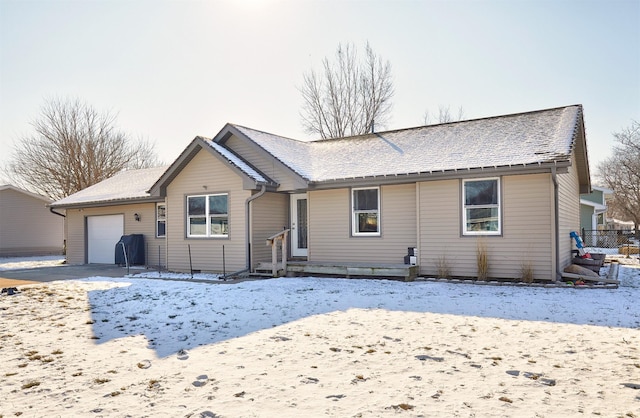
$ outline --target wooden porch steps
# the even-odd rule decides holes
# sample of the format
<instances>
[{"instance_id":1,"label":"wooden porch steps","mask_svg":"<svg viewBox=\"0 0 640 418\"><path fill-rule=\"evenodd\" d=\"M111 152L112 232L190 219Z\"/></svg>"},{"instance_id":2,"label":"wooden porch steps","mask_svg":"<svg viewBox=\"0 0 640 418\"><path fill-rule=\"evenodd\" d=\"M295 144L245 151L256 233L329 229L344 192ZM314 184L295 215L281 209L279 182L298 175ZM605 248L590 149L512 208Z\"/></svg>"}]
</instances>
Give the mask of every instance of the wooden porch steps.
<instances>
[{"instance_id":1,"label":"wooden porch steps","mask_svg":"<svg viewBox=\"0 0 640 418\"><path fill-rule=\"evenodd\" d=\"M254 269L254 274L261 276L272 276L273 268L273 264L270 262L259 262ZM283 264L279 261L276 265L276 269L279 276L285 275L286 273L283 268Z\"/></svg>"}]
</instances>

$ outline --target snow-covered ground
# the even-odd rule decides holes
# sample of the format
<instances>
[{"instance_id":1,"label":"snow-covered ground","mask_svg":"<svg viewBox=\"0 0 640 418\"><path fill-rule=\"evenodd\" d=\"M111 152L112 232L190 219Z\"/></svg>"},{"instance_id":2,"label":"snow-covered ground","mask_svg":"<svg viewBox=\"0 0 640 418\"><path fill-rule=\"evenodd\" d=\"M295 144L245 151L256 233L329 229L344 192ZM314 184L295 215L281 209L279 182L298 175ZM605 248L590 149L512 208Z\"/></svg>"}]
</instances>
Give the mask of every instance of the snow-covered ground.
<instances>
[{"instance_id":1,"label":"snow-covered ground","mask_svg":"<svg viewBox=\"0 0 640 418\"><path fill-rule=\"evenodd\" d=\"M0 416L165 416L204 417L390 416L400 414L408 416L637 416L640 409L640 267L637 258L620 258L619 289L557 288L456 284L422 281L409 283L368 279L282 278L232 284L158 280L149 272L116 279L100 277L24 286L17 295L0 297L0 383Z\"/></svg>"},{"instance_id":2,"label":"snow-covered ground","mask_svg":"<svg viewBox=\"0 0 640 418\"><path fill-rule=\"evenodd\" d=\"M62 266L65 261L65 256L54 255L52 256L17 257L4 257L0 258L0 271L46 267Z\"/></svg>"}]
</instances>

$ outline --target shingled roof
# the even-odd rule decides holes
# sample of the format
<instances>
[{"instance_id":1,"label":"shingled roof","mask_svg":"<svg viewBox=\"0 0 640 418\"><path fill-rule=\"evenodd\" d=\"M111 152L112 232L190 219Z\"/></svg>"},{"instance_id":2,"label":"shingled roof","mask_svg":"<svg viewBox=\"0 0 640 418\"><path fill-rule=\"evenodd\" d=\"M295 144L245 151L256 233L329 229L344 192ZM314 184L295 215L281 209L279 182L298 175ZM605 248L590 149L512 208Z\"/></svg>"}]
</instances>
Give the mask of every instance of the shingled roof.
<instances>
[{"instance_id":1,"label":"shingled roof","mask_svg":"<svg viewBox=\"0 0 640 418\"><path fill-rule=\"evenodd\" d=\"M107 204L130 203L133 201L140 201L151 200L152 198L148 192L149 189L168 167L155 167L153 168L141 169L122 171L109 178L55 202L50 206L55 207L93 206L99 204Z\"/></svg>"},{"instance_id":2,"label":"shingled roof","mask_svg":"<svg viewBox=\"0 0 640 418\"><path fill-rule=\"evenodd\" d=\"M310 141L300 141L229 123L212 139L197 136L171 166L121 172L113 177L51 204L56 207L93 206L158 199L159 193L192 158L203 147L240 173L253 185L265 185L273 189L278 187L277 182L259 171L223 145L224 139L233 133L243 136L257 145L314 187L364 179L374 179L394 177L409 177L422 178L444 174L453 175L474 171L518 170L539 167L569 167L575 150L581 184L581 193L588 192L590 185L581 104L564 107L493 117L375 133L351 137Z\"/></svg>"},{"instance_id":3,"label":"shingled roof","mask_svg":"<svg viewBox=\"0 0 640 418\"><path fill-rule=\"evenodd\" d=\"M239 131L296 173L310 182L329 182L343 179L418 174L431 174L443 172L548 165L569 165L577 134L582 127L582 107L578 105L569 106L530 112L383 132L351 137L310 141L300 141L263 132L237 125L232 125Z\"/></svg>"}]
</instances>

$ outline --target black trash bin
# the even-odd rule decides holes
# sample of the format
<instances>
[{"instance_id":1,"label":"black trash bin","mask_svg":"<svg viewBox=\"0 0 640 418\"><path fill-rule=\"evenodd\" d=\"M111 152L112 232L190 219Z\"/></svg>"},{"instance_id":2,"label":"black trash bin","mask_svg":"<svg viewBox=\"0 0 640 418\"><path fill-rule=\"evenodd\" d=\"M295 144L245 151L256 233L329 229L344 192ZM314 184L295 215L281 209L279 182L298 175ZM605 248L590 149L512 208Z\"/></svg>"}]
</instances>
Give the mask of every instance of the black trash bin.
<instances>
[{"instance_id":1,"label":"black trash bin","mask_svg":"<svg viewBox=\"0 0 640 418\"><path fill-rule=\"evenodd\" d=\"M144 234L132 234L130 235L123 235L115 247L115 264L122 265L126 265L128 260L128 265L145 265L145 255ZM125 256L125 252L126 250L126 259Z\"/></svg>"}]
</instances>

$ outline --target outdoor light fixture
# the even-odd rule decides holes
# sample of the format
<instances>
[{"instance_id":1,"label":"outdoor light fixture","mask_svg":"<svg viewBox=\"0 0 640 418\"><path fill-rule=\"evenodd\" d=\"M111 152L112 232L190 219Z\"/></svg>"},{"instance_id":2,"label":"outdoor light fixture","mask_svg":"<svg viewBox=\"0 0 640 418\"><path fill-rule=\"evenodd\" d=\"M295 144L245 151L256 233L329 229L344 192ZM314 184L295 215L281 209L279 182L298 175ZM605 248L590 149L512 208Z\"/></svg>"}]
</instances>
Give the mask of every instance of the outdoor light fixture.
<instances>
[{"instance_id":1,"label":"outdoor light fixture","mask_svg":"<svg viewBox=\"0 0 640 418\"><path fill-rule=\"evenodd\" d=\"M135 213L134 216L135 221L138 221L139 223L140 219L141 219L139 214L137 213Z\"/></svg>"}]
</instances>

